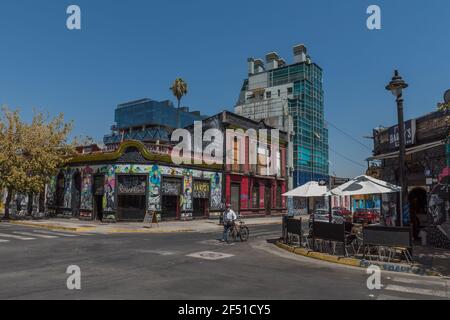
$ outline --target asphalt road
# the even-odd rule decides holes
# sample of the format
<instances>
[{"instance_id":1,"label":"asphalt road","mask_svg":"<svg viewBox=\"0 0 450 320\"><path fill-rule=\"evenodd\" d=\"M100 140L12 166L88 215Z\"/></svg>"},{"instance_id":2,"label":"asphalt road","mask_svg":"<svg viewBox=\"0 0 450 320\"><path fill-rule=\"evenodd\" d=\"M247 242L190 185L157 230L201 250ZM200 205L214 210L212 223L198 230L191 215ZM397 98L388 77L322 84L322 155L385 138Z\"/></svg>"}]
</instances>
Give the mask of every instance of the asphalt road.
<instances>
[{"instance_id":1,"label":"asphalt road","mask_svg":"<svg viewBox=\"0 0 450 320\"><path fill-rule=\"evenodd\" d=\"M449 299L449 280L382 273L382 290L369 291L366 284L368 276L364 270L331 264L293 255L279 249L266 241L280 236L280 226L270 226L250 227L251 237L249 243L223 244L217 240L221 235L209 233L87 235L64 232L54 232L0 223L0 299L178 299L198 299L202 300L219 299L235 300L244 299L269 300L292 299L365 299L373 300L394 299ZM65 272L70 265L80 266L81 274L81 290L68 290L66 283L69 274Z\"/></svg>"}]
</instances>

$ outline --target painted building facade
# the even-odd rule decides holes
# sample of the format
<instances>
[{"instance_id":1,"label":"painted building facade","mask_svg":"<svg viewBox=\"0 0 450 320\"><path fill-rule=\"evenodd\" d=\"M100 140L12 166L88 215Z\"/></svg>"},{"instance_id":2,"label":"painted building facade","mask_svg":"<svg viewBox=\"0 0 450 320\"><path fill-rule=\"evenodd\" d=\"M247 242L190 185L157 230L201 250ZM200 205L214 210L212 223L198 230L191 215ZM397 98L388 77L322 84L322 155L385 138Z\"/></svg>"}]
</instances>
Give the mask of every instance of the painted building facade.
<instances>
[{"instance_id":1,"label":"painted building facade","mask_svg":"<svg viewBox=\"0 0 450 320\"><path fill-rule=\"evenodd\" d=\"M134 221L142 221L147 211L157 211L161 220L203 218L218 216L222 208L222 172L212 166L174 166L170 158L171 146L145 144L137 141L125 141L115 151L80 154L69 161L66 167L61 169L58 175L54 177L48 186L46 195L48 210L54 214L91 220Z\"/></svg>"},{"instance_id":2,"label":"painted building facade","mask_svg":"<svg viewBox=\"0 0 450 320\"><path fill-rule=\"evenodd\" d=\"M286 199L281 195L287 191L288 184L287 153L288 136L286 132L278 130L278 140L268 134L267 145L257 147L257 159L256 164L250 164L250 146L254 147L255 142L248 136L243 137L239 142L237 137L224 147L222 170L224 178L223 185L223 203L230 203L235 211L244 216L262 216L286 213L287 209ZM249 130L265 130L269 133L275 128L267 125L264 121L255 121L228 111L225 111L202 121L202 127L203 133L210 129L217 129L224 134L228 130L247 132ZM233 159L232 164L226 159L232 154ZM268 169L268 165L273 165L273 175ZM194 131L193 127L189 126L187 130ZM280 149L275 149L275 141Z\"/></svg>"}]
</instances>

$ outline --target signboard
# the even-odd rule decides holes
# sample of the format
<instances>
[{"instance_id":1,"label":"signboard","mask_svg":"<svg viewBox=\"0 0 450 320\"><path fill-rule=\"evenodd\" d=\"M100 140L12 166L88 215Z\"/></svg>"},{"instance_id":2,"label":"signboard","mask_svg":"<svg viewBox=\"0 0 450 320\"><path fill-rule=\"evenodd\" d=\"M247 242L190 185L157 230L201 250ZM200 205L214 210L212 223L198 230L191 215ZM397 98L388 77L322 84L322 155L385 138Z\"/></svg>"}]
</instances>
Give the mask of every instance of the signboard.
<instances>
[{"instance_id":1,"label":"signboard","mask_svg":"<svg viewBox=\"0 0 450 320\"><path fill-rule=\"evenodd\" d=\"M416 142L416 120L414 119L415 120L410 120L406 122L405 123L405 146L409 146L415 144ZM399 148L400 144L399 133L399 128L398 126L394 126L389 129L389 148L392 149Z\"/></svg>"},{"instance_id":2,"label":"signboard","mask_svg":"<svg viewBox=\"0 0 450 320\"><path fill-rule=\"evenodd\" d=\"M154 224L159 224L160 219L160 215L155 211L150 211L152 212L146 212L143 223L144 223L144 227L146 227L146 228L150 227Z\"/></svg>"},{"instance_id":3,"label":"signboard","mask_svg":"<svg viewBox=\"0 0 450 320\"><path fill-rule=\"evenodd\" d=\"M193 188L193 197L196 198L205 199L209 199L210 193L210 185L209 181L194 181Z\"/></svg>"},{"instance_id":4,"label":"signboard","mask_svg":"<svg viewBox=\"0 0 450 320\"><path fill-rule=\"evenodd\" d=\"M132 175L119 175L118 178L118 190L119 194L145 194L146 192L146 176Z\"/></svg>"},{"instance_id":5,"label":"signboard","mask_svg":"<svg viewBox=\"0 0 450 320\"><path fill-rule=\"evenodd\" d=\"M162 195L175 196L177 196L181 194L181 181L170 180L168 179L164 179L161 185L161 191Z\"/></svg>"}]
</instances>

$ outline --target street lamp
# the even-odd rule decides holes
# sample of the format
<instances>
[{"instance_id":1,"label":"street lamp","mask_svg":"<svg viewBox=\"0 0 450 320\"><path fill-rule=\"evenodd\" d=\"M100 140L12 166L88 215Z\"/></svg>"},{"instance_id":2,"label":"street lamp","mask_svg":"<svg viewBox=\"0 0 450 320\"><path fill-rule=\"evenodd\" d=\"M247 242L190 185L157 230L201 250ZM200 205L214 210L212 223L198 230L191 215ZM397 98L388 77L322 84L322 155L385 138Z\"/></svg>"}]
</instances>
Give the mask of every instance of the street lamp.
<instances>
[{"instance_id":1,"label":"street lamp","mask_svg":"<svg viewBox=\"0 0 450 320\"><path fill-rule=\"evenodd\" d=\"M403 111L403 90L409 86L402 78L399 73L396 69L394 75L390 83L386 86L386 90L391 91L396 98L398 115L399 139L399 144L400 148L399 155L399 178L402 189L400 200L400 225L403 226L403 205L407 203L407 196L408 192L405 171L405 127Z\"/></svg>"}]
</instances>

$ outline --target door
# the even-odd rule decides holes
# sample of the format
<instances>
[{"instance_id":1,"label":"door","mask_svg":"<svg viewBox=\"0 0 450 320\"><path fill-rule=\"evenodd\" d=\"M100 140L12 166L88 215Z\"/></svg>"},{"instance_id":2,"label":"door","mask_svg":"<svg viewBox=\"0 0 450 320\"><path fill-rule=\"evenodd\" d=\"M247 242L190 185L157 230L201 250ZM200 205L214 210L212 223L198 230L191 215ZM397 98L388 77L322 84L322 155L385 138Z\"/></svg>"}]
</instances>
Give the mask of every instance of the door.
<instances>
[{"instance_id":1,"label":"door","mask_svg":"<svg viewBox=\"0 0 450 320\"><path fill-rule=\"evenodd\" d=\"M231 205L233 210L238 214L239 214L240 210L240 184L234 183L232 183L231 186Z\"/></svg>"},{"instance_id":2,"label":"door","mask_svg":"<svg viewBox=\"0 0 450 320\"><path fill-rule=\"evenodd\" d=\"M193 217L196 218L201 218L209 216L209 211L210 185L210 180L194 180L193 187Z\"/></svg>"},{"instance_id":3,"label":"door","mask_svg":"<svg viewBox=\"0 0 450 320\"><path fill-rule=\"evenodd\" d=\"M117 182L117 202L118 200L117 208L119 220L126 221L143 221L146 213L146 200L147 180L147 175L118 175Z\"/></svg>"},{"instance_id":4,"label":"door","mask_svg":"<svg viewBox=\"0 0 450 320\"><path fill-rule=\"evenodd\" d=\"M266 185L265 187L264 198L264 202L266 215L270 215L271 214L272 204L272 197L271 192L272 190L270 185Z\"/></svg>"},{"instance_id":5,"label":"door","mask_svg":"<svg viewBox=\"0 0 450 320\"><path fill-rule=\"evenodd\" d=\"M103 219L103 203L104 191L105 177L102 175L95 175L94 178L93 192L94 198L93 196L94 201L93 210L94 210L93 215L94 220L98 220L102 221Z\"/></svg>"},{"instance_id":6,"label":"door","mask_svg":"<svg viewBox=\"0 0 450 320\"><path fill-rule=\"evenodd\" d=\"M162 206L161 218L165 220L168 219L178 219L180 216L180 196L182 192L182 180L179 178L167 177L163 177L161 184L161 193L162 199L161 208Z\"/></svg>"}]
</instances>

